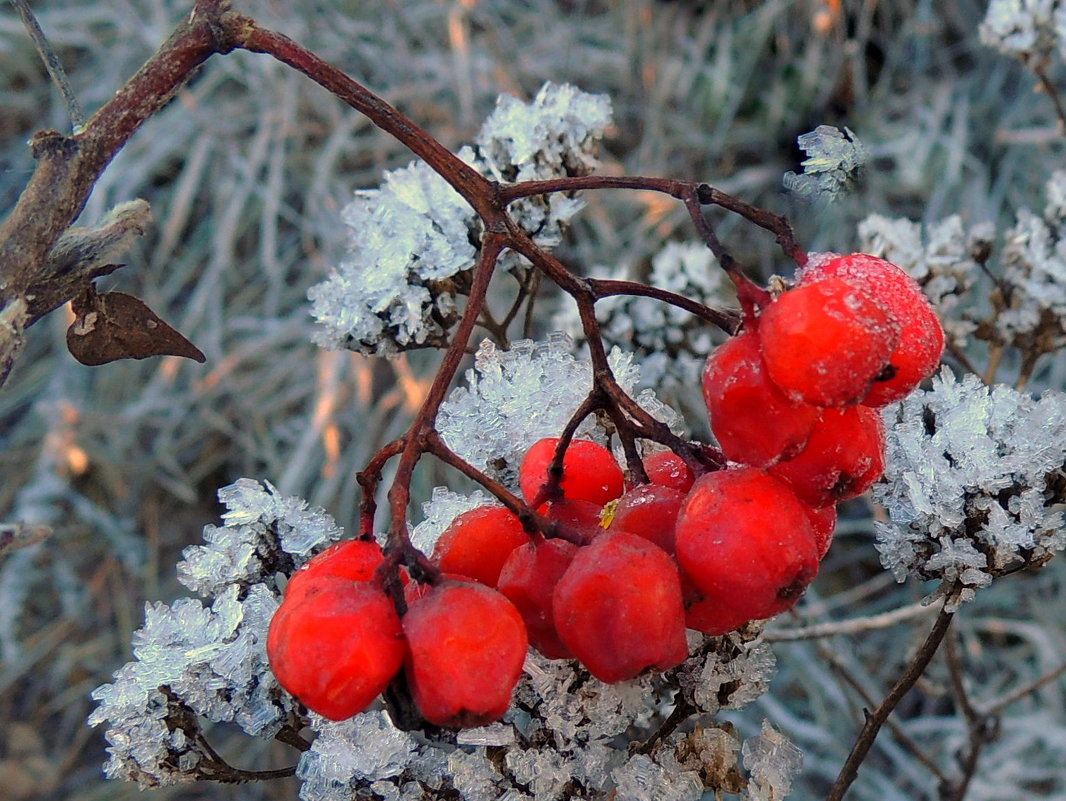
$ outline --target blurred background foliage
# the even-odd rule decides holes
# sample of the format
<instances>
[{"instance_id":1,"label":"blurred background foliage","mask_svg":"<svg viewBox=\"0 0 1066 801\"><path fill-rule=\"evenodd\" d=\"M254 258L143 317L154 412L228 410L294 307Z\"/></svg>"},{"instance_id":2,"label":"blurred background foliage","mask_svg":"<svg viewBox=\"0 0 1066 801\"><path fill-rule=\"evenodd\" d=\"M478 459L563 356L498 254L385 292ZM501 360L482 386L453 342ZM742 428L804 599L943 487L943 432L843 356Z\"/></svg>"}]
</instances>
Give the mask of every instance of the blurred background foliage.
<instances>
[{"instance_id":1,"label":"blurred background foliage","mask_svg":"<svg viewBox=\"0 0 1066 801\"><path fill-rule=\"evenodd\" d=\"M0 785L7 800L134 798L136 788L102 780L102 736L84 726L91 691L125 660L145 602L180 595L173 568L180 552L219 514L214 491L240 476L258 477L320 505L350 527L358 500L355 474L379 446L398 435L433 375L435 354L418 353L390 362L315 349L304 293L343 252L345 232L337 214L353 192L411 158L401 147L307 80L264 57L237 53L209 61L166 110L141 130L106 171L82 216L90 224L119 202L141 197L150 202L157 223L104 286L138 294L208 354L206 366L170 358L83 368L64 350L66 312L59 311L31 329L28 348L0 397L0 520L45 520L56 529L52 539L0 562L0 737ZM471 138L501 91L528 98L548 79L611 96L616 119L602 155L602 172L699 179L789 216L809 249L852 249L857 221L872 212L932 222L953 213L1006 228L1018 206L1042 207L1043 182L1065 159L1051 104L1026 68L980 45L976 32L986 4L975 0L857 0L843 4L814 0L692 2L640 0L317 0L302 3L238 0L234 6L303 43L383 95L453 149ZM778 646L780 674L770 695L734 720L749 734L766 715L807 753L798 799L822 794L847 753L863 705L832 664L838 660L877 700L906 657L917 631L907 625L849 640ZM40 0L34 7L89 114L112 96L189 9L183 0ZM994 663L973 669L975 683L1001 689L1053 667L1063 654L1061 570L1056 560L1046 571L987 591L961 629L965 656L976 664L995 645ZM559 253L576 271L602 264L639 277L665 241L694 236L682 208L659 196L604 192L592 195ZM39 128L69 129L69 121L15 13L0 7L0 207L10 208L34 167L25 142ZM856 501L842 516L838 545L802 611L812 620L889 609L920 598L922 587L896 586L872 550L869 504ZM847 126L859 136L871 156L863 183L835 205L810 206L782 194L780 177L803 159L795 138L821 124ZM902 726L947 764L966 733L935 669L922 693L901 709ZM936 779L887 733L854 791L856 798L927 798ZM722 238L748 269L762 277L787 269L769 236L717 214ZM168 788L158 798L292 798L296 784L288 781L261 786ZM214 734L236 765L277 767L295 761L281 746L249 742ZM1062 737L1046 749L1032 798L1064 793ZM1037 723L1048 737L1063 730L1061 689L1050 687ZM456 478L431 466L419 476L419 493Z\"/></svg>"}]
</instances>

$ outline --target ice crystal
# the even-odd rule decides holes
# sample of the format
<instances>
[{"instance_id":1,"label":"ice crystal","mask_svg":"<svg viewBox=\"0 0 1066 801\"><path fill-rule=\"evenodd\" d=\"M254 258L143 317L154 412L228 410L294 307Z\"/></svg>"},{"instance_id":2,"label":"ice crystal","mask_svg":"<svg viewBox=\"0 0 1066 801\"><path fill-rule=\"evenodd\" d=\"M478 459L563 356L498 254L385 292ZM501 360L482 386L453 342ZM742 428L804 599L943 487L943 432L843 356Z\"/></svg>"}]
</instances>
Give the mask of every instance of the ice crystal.
<instances>
[{"instance_id":1,"label":"ice crystal","mask_svg":"<svg viewBox=\"0 0 1066 801\"><path fill-rule=\"evenodd\" d=\"M784 175L783 182L785 188L809 199L832 200L851 187L862 172L867 158L865 148L855 134L846 127L842 130L829 125L820 125L814 131L798 136L797 144L808 156L802 163L803 174L789 172Z\"/></svg>"},{"instance_id":2,"label":"ice crystal","mask_svg":"<svg viewBox=\"0 0 1066 801\"><path fill-rule=\"evenodd\" d=\"M501 350L486 339L478 349L474 367L466 373L466 386L457 387L442 405L438 419L438 429L446 444L468 462L512 487L517 487L517 470L527 449L540 438L557 436L592 388L592 372L589 362L573 357L570 337L557 333L541 344L526 340L515 342L510 350ZM639 378L639 370L632 356L616 348L608 355L608 362L621 387L631 393ZM677 425L679 416L648 393L641 394L636 398L649 412L670 425ZM576 436L605 442L605 433L594 417L589 417L578 428Z\"/></svg>"},{"instance_id":3,"label":"ice crystal","mask_svg":"<svg viewBox=\"0 0 1066 801\"><path fill-rule=\"evenodd\" d=\"M748 801L777 801L786 797L790 791L793 778L802 766L802 753L785 736L774 729L767 720L763 720L761 735L746 739L742 747L743 765L751 774L744 797Z\"/></svg>"},{"instance_id":4,"label":"ice crystal","mask_svg":"<svg viewBox=\"0 0 1066 801\"><path fill-rule=\"evenodd\" d=\"M476 507L496 503L479 489L469 494L456 493L444 487L437 487L432 491L431 500L423 504L423 520L411 530L411 542L426 554L431 553L438 538L457 516Z\"/></svg>"},{"instance_id":5,"label":"ice crystal","mask_svg":"<svg viewBox=\"0 0 1066 801\"><path fill-rule=\"evenodd\" d=\"M448 183L423 162L413 162L406 167L388 172L380 188L360 191L341 214L349 230L349 254L328 279L309 289L313 315L320 324L315 336L317 344L367 353L389 354L416 347L441 344L456 316L457 276L474 266L479 223L473 210ZM512 181L585 174L595 165L594 152L612 113L607 98L584 93L571 86L546 84L528 105L504 95L480 131L474 146L461 149L458 157L492 179ZM527 198L509 207L516 221L538 244L549 246L558 242L562 225L581 208L578 199L559 193L548 198Z\"/></svg>"},{"instance_id":6,"label":"ice crystal","mask_svg":"<svg viewBox=\"0 0 1066 801\"><path fill-rule=\"evenodd\" d=\"M1066 393L1047 391L1037 399L1003 385L988 387L972 374L958 381L946 367L926 392L919 391L884 411L888 423L885 480L874 488L874 497L887 508L891 521L878 524L877 547L884 565L901 581L908 575L957 583L966 590L964 600L991 581L994 576L1027 563L1037 563L1066 545L1061 507L1066 498L1062 483L1066 458Z\"/></svg>"},{"instance_id":7,"label":"ice crystal","mask_svg":"<svg viewBox=\"0 0 1066 801\"><path fill-rule=\"evenodd\" d=\"M211 597L233 584L247 585L270 578L278 569L279 551L300 562L340 538L341 530L321 508L310 508L306 501L295 497L282 497L271 484L243 478L218 492L219 499L228 509L222 516L225 526L206 525L203 531L204 544L188 546L183 552L184 559L177 564L178 579L188 588L205 597Z\"/></svg>"},{"instance_id":8,"label":"ice crystal","mask_svg":"<svg viewBox=\"0 0 1066 801\"><path fill-rule=\"evenodd\" d=\"M182 740L188 713L213 722L233 722L252 736L273 737L297 707L295 700L281 689L269 668L266 652L267 629L280 600L274 578L277 571L291 572L316 552L338 538L341 532L328 515L298 498L281 496L274 487L244 478L218 492L227 510L222 516L227 525L205 527L205 545L187 547L178 574L185 585L213 601L208 605L194 598L180 598L171 604L147 604L144 626L133 634L133 660L116 671L113 682L95 689L92 696L99 704L89 718L90 725L108 724L105 732L110 758L104 769L108 776L128 778L144 786L160 786L193 778L201 755L192 741Z\"/></svg>"},{"instance_id":9,"label":"ice crystal","mask_svg":"<svg viewBox=\"0 0 1066 801\"><path fill-rule=\"evenodd\" d=\"M724 335L712 326L677 307L652 298L629 296L611 296L598 302L596 308L602 336L605 342L633 351L640 360L641 386L668 390L692 386L697 383L707 356ZM652 286L674 292L719 310L737 305L732 285L704 242L669 242L653 256L648 281ZM584 341L581 325L573 300L565 296L552 324L572 335L579 342ZM590 271L594 277L620 278L617 268L598 267Z\"/></svg>"}]
</instances>

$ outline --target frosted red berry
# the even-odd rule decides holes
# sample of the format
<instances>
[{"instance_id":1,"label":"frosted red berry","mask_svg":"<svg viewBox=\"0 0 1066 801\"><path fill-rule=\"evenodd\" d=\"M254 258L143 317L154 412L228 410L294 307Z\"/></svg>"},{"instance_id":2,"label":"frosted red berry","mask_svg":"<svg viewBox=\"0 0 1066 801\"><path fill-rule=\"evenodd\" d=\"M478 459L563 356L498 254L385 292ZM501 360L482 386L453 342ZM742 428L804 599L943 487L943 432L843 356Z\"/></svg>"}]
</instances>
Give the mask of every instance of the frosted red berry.
<instances>
[{"instance_id":1,"label":"frosted red berry","mask_svg":"<svg viewBox=\"0 0 1066 801\"><path fill-rule=\"evenodd\" d=\"M819 561L825 557L831 545L838 517L836 505L828 505L821 507L807 507L807 513L815 538Z\"/></svg>"},{"instance_id":2,"label":"frosted red berry","mask_svg":"<svg viewBox=\"0 0 1066 801\"><path fill-rule=\"evenodd\" d=\"M556 587L553 608L555 626L561 640L595 677L605 682L616 682L633 678L649 668L664 670L681 663L687 656L683 607L678 567L666 552L644 538L624 532L608 532L578 552Z\"/></svg>"},{"instance_id":3,"label":"frosted red berry","mask_svg":"<svg viewBox=\"0 0 1066 801\"><path fill-rule=\"evenodd\" d=\"M513 549L527 542L529 538L517 516L503 506L481 506L458 515L441 535L435 545L432 559L444 572L468 577L483 584L495 587L501 567Z\"/></svg>"},{"instance_id":4,"label":"frosted red berry","mask_svg":"<svg viewBox=\"0 0 1066 801\"><path fill-rule=\"evenodd\" d=\"M326 576L344 578L356 581L369 581L384 559L380 546L375 541L361 540L350 540L336 543L316 555L290 577L285 590L285 601L294 601L303 593L312 580Z\"/></svg>"},{"instance_id":5,"label":"frosted red berry","mask_svg":"<svg viewBox=\"0 0 1066 801\"><path fill-rule=\"evenodd\" d=\"M884 426L879 412L864 406L841 409L826 409L821 420L812 433L805 448L792 460L772 466L770 472L788 483L801 500L813 507L829 506L864 493L882 475L884 467Z\"/></svg>"},{"instance_id":6,"label":"frosted red berry","mask_svg":"<svg viewBox=\"0 0 1066 801\"><path fill-rule=\"evenodd\" d=\"M642 537L654 543L670 554L674 554L674 530L678 514L686 496L684 492L670 487L654 484L647 484L633 488L622 495L616 502L608 531L625 531Z\"/></svg>"},{"instance_id":7,"label":"frosted red berry","mask_svg":"<svg viewBox=\"0 0 1066 801\"><path fill-rule=\"evenodd\" d=\"M718 636L738 629L752 620L746 614L730 607L720 600L701 597L686 607L686 627L713 636Z\"/></svg>"},{"instance_id":8,"label":"frosted red berry","mask_svg":"<svg viewBox=\"0 0 1066 801\"><path fill-rule=\"evenodd\" d=\"M740 616L749 620L770 617L792 606L815 576L818 568L817 546L805 508L787 484L759 469L742 468L711 473L698 479L679 515L676 530L677 558L682 568L708 600L730 607Z\"/></svg>"},{"instance_id":9,"label":"frosted red berry","mask_svg":"<svg viewBox=\"0 0 1066 801\"><path fill-rule=\"evenodd\" d=\"M795 455L805 444L821 411L814 406L792 400L769 378L765 368L758 332L751 331L732 338L717 348L708 359L703 374L702 382L704 398L709 413L711 428L727 458L750 466L763 467Z\"/></svg>"},{"instance_id":10,"label":"frosted red berry","mask_svg":"<svg viewBox=\"0 0 1066 801\"><path fill-rule=\"evenodd\" d=\"M643 464L648 478L652 483L673 488L686 492L690 489L695 480L694 474L681 457L671 451L658 451L643 458Z\"/></svg>"},{"instance_id":11,"label":"frosted red berry","mask_svg":"<svg viewBox=\"0 0 1066 801\"><path fill-rule=\"evenodd\" d=\"M268 631L267 652L272 671L281 685L311 710L332 720L343 720L365 710L385 688L403 665L407 649L400 621L392 602L376 583L332 576L308 579L295 599L287 598L273 617Z\"/></svg>"},{"instance_id":12,"label":"frosted red berry","mask_svg":"<svg viewBox=\"0 0 1066 801\"><path fill-rule=\"evenodd\" d=\"M578 546L558 538L550 539L536 538L517 548L510 554L500 573L497 589L513 603L525 622L531 646L550 659L574 658L572 654L559 638L553 619L553 602L555 587L578 551Z\"/></svg>"},{"instance_id":13,"label":"frosted red berry","mask_svg":"<svg viewBox=\"0 0 1066 801\"><path fill-rule=\"evenodd\" d=\"M560 487L563 496L569 499L587 501L602 506L620 496L624 489L624 474L609 450L600 444L587 440L573 439L566 451L563 460L563 472ZM529 449L520 468L519 481L522 492L527 502L534 503L549 478L548 469L553 458L559 440L555 438L540 439Z\"/></svg>"},{"instance_id":14,"label":"frosted red berry","mask_svg":"<svg viewBox=\"0 0 1066 801\"><path fill-rule=\"evenodd\" d=\"M766 307L759 321L759 334L764 362L769 377L793 400L817 406L843 406L860 402L868 393L875 380L884 373L900 341L901 326L884 305L843 278L831 277L786 291Z\"/></svg>"},{"instance_id":15,"label":"frosted red berry","mask_svg":"<svg viewBox=\"0 0 1066 801\"><path fill-rule=\"evenodd\" d=\"M419 711L428 722L442 727L463 728L486 725L500 718L507 709L522 670L528 645L527 633L522 618L511 602L496 590L480 584L442 581L410 605L403 619L403 627L409 646L409 654L405 666L407 680Z\"/></svg>"},{"instance_id":16,"label":"frosted red berry","mask_svg":"<svg viewBox=\"0 0 1066 801\"><path fill-rule=\"evenodd\" d=\"M545 516L565 527L565 537L572 538L579 544L587 544L604 532L601 522L603 511L602 505L579 499L570 499L565 497L550 501L543 505L540 510Z\"/></svg>"},{"instance_id":17,"label":"frosted red berry","mask_svg":"<svg viewBox=\"0 0 1066 801\"><path fill-rule=\"evenodd\" d=\"M935 371L944 348L944 332L936 313L916 281L902 269L888 261L868 254L855 253L826 259L814 260L798 274L798 283L803 285L835 277L844 279L877 299L901 323L901 336L898 348L890 355L891 377L876 381L861 402L868 406L881 406L905 397L924 379Z\"/></svg>"}]
</instances>

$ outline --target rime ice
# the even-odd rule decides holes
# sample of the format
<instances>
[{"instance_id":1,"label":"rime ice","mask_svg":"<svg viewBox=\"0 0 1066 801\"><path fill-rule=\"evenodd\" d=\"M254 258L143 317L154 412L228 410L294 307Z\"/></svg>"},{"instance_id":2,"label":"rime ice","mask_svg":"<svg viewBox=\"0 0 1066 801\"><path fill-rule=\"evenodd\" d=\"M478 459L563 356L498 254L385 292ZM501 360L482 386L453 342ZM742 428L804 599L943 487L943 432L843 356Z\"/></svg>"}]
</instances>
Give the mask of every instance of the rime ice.
<instances>
[{"instance_id":1,"label":"rime ice","mask_svg":"<svg viewBox=\"0 0 1066 801\"><path fill-rule=\"evenodd\" d=\"M909 574L959 583L967 589L964 599L1006 570L1039 560L1064 547L1061 480L1066 462L1066 394L1049 391L1035 399L1003 385L987 387L971 374L958 381L946 367L928 392L916 392L897 405L886 408L887 435L885 481L874 488L875 499L886 507L891 522L878 524L877 545L883 563L901 581Z\"/></svg>"},{"instance_id":2,"label":"rime ice","mask_svg":"<svg viewBox=\"0 0 1066 801\"><path fill-rule=\"evenodd\" d=\"M380 188L360 191L341 214L349 229L349 256L327 280L309 289L313 315L320 324L314 339L323 347L344 348L368 354L386 354L442 343L456 318L456 288L448 280L473 268L477 250L470 242L480 235L474 209L424 162L413 162L406 167L386 173ZM607 97L584 93L571 86L546 84L528 105L505 95L482 127L474 146L461 149L458 156L486 176L500 181L521 181L587 173L595 165L594 152L612 114ZM511 204L510 211L517 223L542 247L557 244L564 223L580 209L580 200L559 193L548 198L526 198ZM502 265L515 267L515 256L505 255Z\"/></svg>"}]
</instances>

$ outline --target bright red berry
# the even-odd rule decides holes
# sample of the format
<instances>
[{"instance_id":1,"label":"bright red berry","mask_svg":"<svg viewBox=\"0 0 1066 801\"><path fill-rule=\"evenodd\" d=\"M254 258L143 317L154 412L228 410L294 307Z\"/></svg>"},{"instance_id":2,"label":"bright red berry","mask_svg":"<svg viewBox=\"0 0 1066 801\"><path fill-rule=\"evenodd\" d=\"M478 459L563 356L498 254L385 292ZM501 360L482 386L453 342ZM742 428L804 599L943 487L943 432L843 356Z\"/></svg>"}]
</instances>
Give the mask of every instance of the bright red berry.
<instances>
[{"instance_id":1,"label":"bright red berry","mask_svg":"<svg viewBox=\"0 0 1066 801\"><path fill-rule=\"evenodd\" d=\"M435 546L432 559L444 572L468 577L483 584L495 587L501 567L513 549L527 542L529 538L517 516L503 506L482 506L460 514L442 533Z\"/></svg>"},{"instance_id":2,"label":"bright red berry","mask_svg":"<svg viewBox=\"0 0 1066 801\"><path fill-rule=\"evenodd\" d=\"M604 532L601 522L603 507L598 504L578 499L570 499L565 497L552 500L543 505L540 510L548 518L564 525L567 529L569 534L575 535L579 540L579 544L587 544Z\"/></svg>"},{"instance_id":3,"label":"bright red berry","mask_svg":"<svg viewBox=\"0 0 1066 801\"><path fill-rule=\"evenodd\" d=\"M892 377L875 382L862 402L865 406L881 406L903 398L936 369L944 348L944 332L933 308L916 281L902 269L888 261L866 254L856 253L823 260L815 260L798 274L799 285L803 285L835 277L842 278L875 297L902 325L900 343L890 357Z\"/></svg>"},{"instance_id":4,"label":"bright red berry","mask_svg":"<svg viewBox=\"0 0 1066 801\"><path fill-rule=\"evenodd\" d=\"M569 568L556 585L552 616L560 638L594 676L604 682L617 682L632 678L649 668L664 670L681 663L687 656L682 598L678 568L667 552L641 537L624 532L608 532L577 552Z\"/></svg>"},{"instance_id":5,"label":"bright red berry","mask_svg":"<svg viewBox=\"0 0 1066 801\"><path fill-rule=\"evenodd\" d=\"M750 466L763 467L795 455L805 444L821 410L814 406L792 400L769 378L764 365L758 332L744 333L725 342L713 352L707 361L702 380L704 397L710 417L711 428L727 458Z\"/></svg>"},{"instance_id":6,"label":"bright red berry","mask_svg":"<svg viewBox=\"0 0 1066 801\"><path fill-rule=\"evenodd\" d=\"M818 571L817 547L805 507L786 484L758 468L741 468L710 473L697 480L679 516L676 531L677 558L682 568L708 600L733 609L739 617L749 620L770 617L792 606Z\"/></svg>"},{"instance_id":7,"label":"bright red berry","mask_svg":"<svg viewBox=\"0 0 1066 801\"><path fill-rule=\"evenodd\" d=\"M392 602L376 583L329 576L307 579L296 599L286 598L271 621L267 641L267 651L271 669L281 685L311 710L333 720L343 720L365 710L385 688L403 665L407 649L400 621Z\"/></svg>"},{"instance_id":8,"label":"bright red berry","mask_svg":"<svg viewBox=\"0 0 1066 801\"><path fill-rule=\"evenodd\" d=\"M642 537L656 544L669 554L674 554L674 530L678 514L686 496L683 491L656 484L646 484L627 491L616 503L608 531L625 531Z\"/></svg>"},{"instance_id":9,"label":"bright red berry","mask_svg":"<svg viewBox=\"0 0 1066 801\"><path fill-rule=\"evenodd\" d=\"M513 603L525 622L531 646L550 659L574 658L572 654L559 638L553 619L553 602L555 587L578 551L578 546L559 538L545 539L538 537L513 550L501 570L497 589Z\"/></svg>"},{"instance_id":10,"label":"bright red berry","mask_svg":"<svg viewBox=\"0 0 1066 801\"><path fill-rule=\"evenodd\" d=\"M807 507L808 518L812 526L818 551L819 560L823 559L827 554L831 544L837 521L837 509L834 504L822 507Z\"/></svg>"},{"instance_id":11,"label":"bright red berry","mask_svg":"<svg viewBox=\"0 0 1066 801\"><path fill-rule=\"evenodd\" d=\"M591 441L574 439L566 450L563 460L563 473L560 487L563 496L569 499L588 501L602 506L620 496L624 489L624 475L608 448ZM555 438L540 439L529 449L520 468L519 479L521 490L527 502L534 503L542 488L549 480L548 470L559 440Z\"/></svg>"},{"instance_id":12,"label":"bright red berry","mask_svg":"<svg viewBox=\"0 0 1066 801\"><path fill-rule=\"evenodd\" d=\"M798 497L812 507L828 506L864 493L882 474L884 467L884 426L879 412L863 406L840 409L826 409L821 420L812 433L806 447L792 460L771 466L770 473L788 482Z\"/></svg>"},{"instance_id":13,"label":"bright red berry","mask_svg":"<svg viewBox=\"0 0 1066 801\"><path fill-rule=\"evenodd\" d=\"M361 540L350 540L336 543L316 555L290 577L285 590L285 601L291 602L297 599L312 580L326 576L344 578L357 581L369 581L384 558L380 547L375 541Z\"/></svg>"},{"instance_id":14,"label":"bright red berry","mask_svg":"<svg viewBox=\"0 0 1066 801\"><path fill-rule=\"evenodd\" d=\"M671 451L659 451L643 458L644 468L649 480L653 483L687 492L695 481L695 477L692 471L681 457Z\"/></svg>"},{"instance_id":15,"label":"bright red berry","mask_svg":"<svg viewBox=\"0 0 1066 801\"><path fill-rule=\"evenodd\" d=\"M733 631L750 622L751 618L718 600L711 600L703 597L686 607L686 627L713 636L718 636Z\"/></svg>"},{"instance_id":16,"label":"bright red berry","mask_svg":"<svg viewBox=\"0 0 1066 801\"><path fill-rule=\"evenodd\" d=\"M461 728L482 726L499 719L507 709L522 670L528 646L526 628L519 613L507 598L495 590L480 584L443 581L410 605L403 619L403 628L409 644L409 654L405 667L407 679L418 709L428 722L442 727Z\"/></svg>"},{"instance_id":17,"label":"bright red berry","mask_svg":"<svg viewBox=\"0 0 1066 801\"><path fill-rule=\"evenodd\" d=\"M882 304L847 280L834 277L800 286L785 292L766 307L759 321L759 332L764 362L770 378L793 400L817 406L844 406L860 402L867 394L874 382L886 369L900 341L901 325Z\"/></svg>"}]
</instances>

